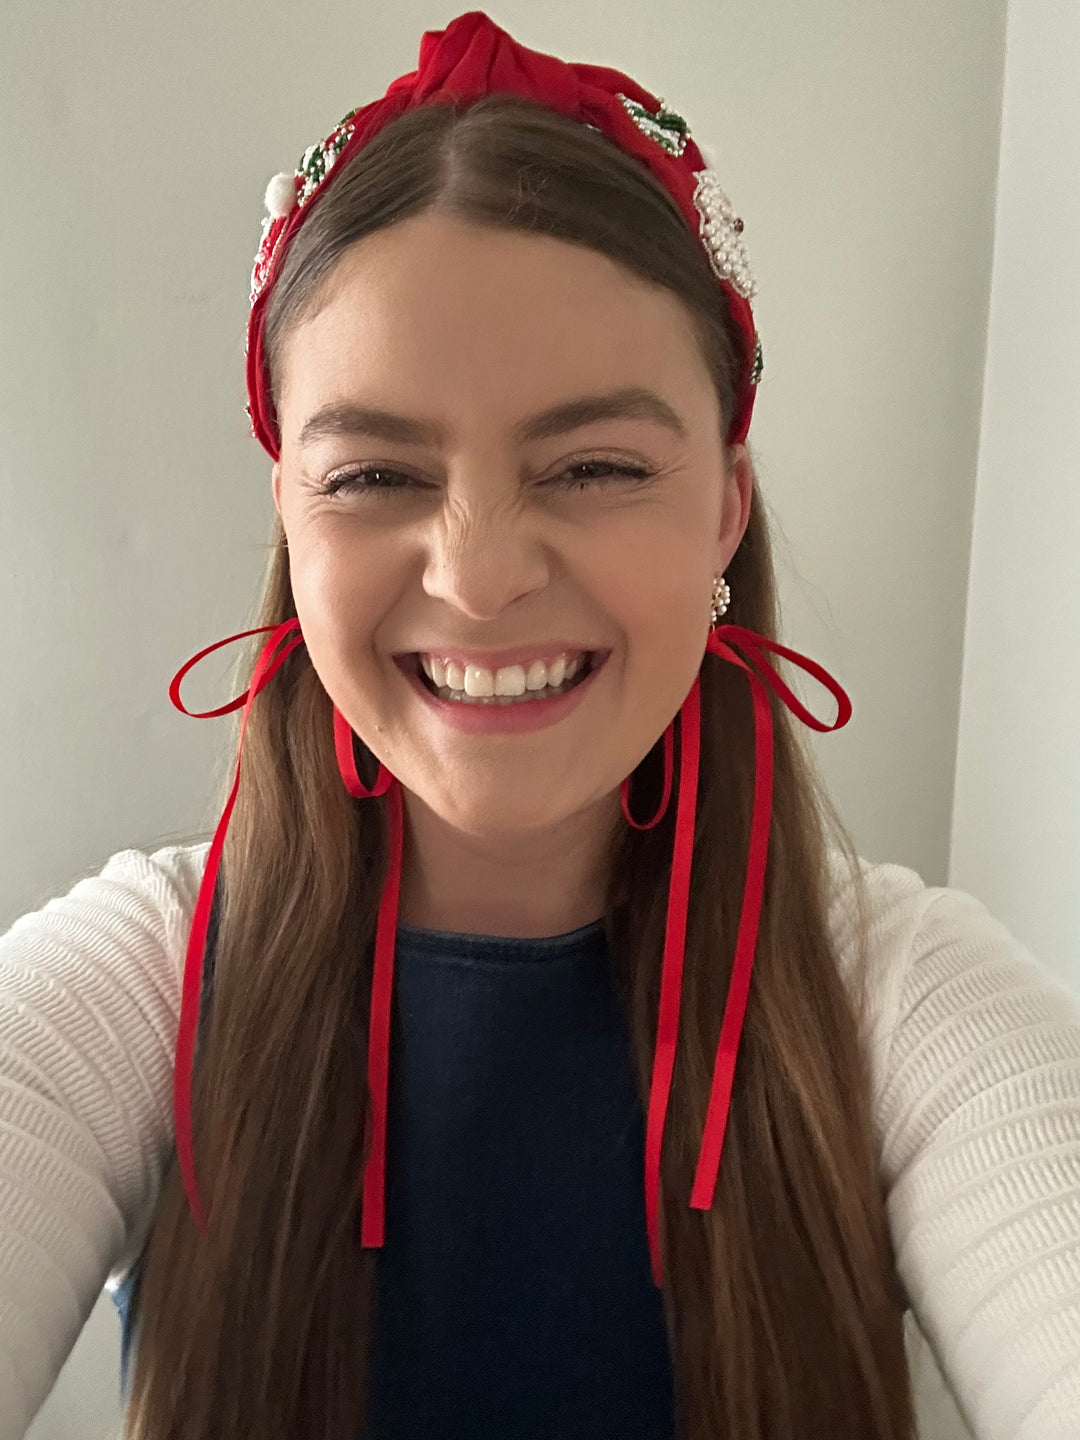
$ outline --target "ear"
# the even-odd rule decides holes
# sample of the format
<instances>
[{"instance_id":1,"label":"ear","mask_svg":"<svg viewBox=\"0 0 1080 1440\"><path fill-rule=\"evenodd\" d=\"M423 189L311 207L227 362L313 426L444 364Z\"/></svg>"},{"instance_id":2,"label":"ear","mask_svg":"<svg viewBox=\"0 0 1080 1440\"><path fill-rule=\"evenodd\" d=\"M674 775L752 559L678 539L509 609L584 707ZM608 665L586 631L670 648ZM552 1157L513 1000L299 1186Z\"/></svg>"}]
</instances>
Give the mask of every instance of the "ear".
<instances>
[{"instance_id":1,"label":"ear","mask_svg":"<svg viewBox=\"0 0 1080 1440\"><path fill-rule=\"evenodd\" d=\"M741 542L749 521L755 478L753 462L745 444L739 444L730 448L727 454L727 469L724 479L724 491L722 504L719 561L721 574Z\"/></svg>"},{"instance_id":2,"label":"ear","mask_svg":"<svg viewBox=\"0 0 1080 1440\"><path fill-rule=\"evenodd\" d=\"M280 490L281 484L280 461L276 461L273 466L272 471L272 491L274 504L280 518L281 516L281 497Z\"/></svg>"}]
</instances>

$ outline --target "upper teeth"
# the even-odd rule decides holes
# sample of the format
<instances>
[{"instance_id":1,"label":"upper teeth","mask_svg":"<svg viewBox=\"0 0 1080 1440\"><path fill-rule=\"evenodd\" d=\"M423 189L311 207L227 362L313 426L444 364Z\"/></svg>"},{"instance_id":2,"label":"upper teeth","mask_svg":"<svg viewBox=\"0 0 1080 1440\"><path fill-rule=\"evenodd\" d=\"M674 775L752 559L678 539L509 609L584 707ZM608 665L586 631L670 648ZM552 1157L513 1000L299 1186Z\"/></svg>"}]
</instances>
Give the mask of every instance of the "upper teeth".
<instances>
[{"instance_id":1,"label":"upper teeth","mask_svg":"<svg viewBox=\"0 0 1080 1440\"><path fill-rule=\"evenodd\" d=\"M445 686L472 696L517 695L551 686L556 688L576 673L585 659L585 651L571 656L564 654L547 661L535 660L528 664L512 664L493 671L484 667L470 664L463 666L454 660L446 661L425 653L419 657L424 671L437 687Z\"/></svg>"}]
</instances>

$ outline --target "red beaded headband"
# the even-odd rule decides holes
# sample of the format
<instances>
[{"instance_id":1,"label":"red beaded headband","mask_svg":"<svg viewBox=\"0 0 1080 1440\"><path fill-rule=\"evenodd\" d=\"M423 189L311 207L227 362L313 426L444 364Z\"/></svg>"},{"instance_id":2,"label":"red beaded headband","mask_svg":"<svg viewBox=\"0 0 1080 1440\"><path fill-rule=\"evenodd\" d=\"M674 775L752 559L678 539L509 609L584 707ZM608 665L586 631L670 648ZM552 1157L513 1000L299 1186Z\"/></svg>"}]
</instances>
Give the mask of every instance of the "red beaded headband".
<instances>
[{"instance_id":1,"label":"red beaded headband","mask_svg":"<svg viewBox=\"0 0 1080 1440\"><path fill-rule=\"evenodd\" d=\"M735 444L746 438L763 357L750 304L756 289L742 238L743 225L684 119L626 75L607 67L574 63L521 46L479 10L452 19L445 29L422 34L418 69L393 80L382 98L350 112L323 141L307 148L295 173L274 175L265 193L268 212L252 273L247 348L248 409L253 433L275 461L279 456L279 438L264 353L263 320L266 304L289 244L343 164L402 111L427 103L474 100L496 92L525 96L608 135L620 147L643 162L672 195L692 229L699 235L744 339L745 351L728 442Z\"/></svg>"}]
</instances>

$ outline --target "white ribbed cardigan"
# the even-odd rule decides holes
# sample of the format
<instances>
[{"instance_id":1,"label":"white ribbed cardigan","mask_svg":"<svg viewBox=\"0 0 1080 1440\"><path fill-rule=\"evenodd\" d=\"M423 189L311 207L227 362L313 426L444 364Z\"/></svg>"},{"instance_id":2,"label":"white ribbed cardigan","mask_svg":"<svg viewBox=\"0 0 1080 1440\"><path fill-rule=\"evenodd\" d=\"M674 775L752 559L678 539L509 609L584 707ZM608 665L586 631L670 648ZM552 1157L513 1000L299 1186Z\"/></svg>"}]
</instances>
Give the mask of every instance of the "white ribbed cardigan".
<instances>
[{"instance_id":1,"label":"white ribbed cardigan","mask_svg":"<svg viewBox=\"0 0 1080 1440\"><path fill-rule=\"evenodd\" d=\"M899 1273L918 1327L976 1440L1077 1440L1080 1435L1080 1001L972 897L958 890L927 886L911 868L861 861L871 903L869 1048L881 1169ZM205 844L118 852L102 869L14 923L0 939L0 1440L20 1440L49 1391L103 1288L116 1285L143 1248L172 1144L172 1082L183 963L192 912L208 849ZM834 855L830 919L849 984L855 934L850 875Z\"/></svg>"}]
</instances>

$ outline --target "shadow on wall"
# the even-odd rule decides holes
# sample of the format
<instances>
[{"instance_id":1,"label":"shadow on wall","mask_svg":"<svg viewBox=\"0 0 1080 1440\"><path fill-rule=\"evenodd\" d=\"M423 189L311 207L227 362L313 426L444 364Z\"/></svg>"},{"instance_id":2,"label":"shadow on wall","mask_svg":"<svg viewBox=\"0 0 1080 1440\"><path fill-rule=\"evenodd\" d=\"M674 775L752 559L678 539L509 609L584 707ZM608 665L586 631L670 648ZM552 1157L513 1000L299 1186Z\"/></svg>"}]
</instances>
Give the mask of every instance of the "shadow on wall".
<instances>
[{"instance_id":1,"label":"shadow on wall","mask_svg":"<svg viewBox=\"0 0 1080 1440\"><path fill-rule=\"evenodd\" d=\"M110 1295L104 1291L97 1301L51 1392L26 1434L25 1440L120 1440L123 1413L120 1397L120 1326L118 1313Z\"/></svg>"},{"instance_id":2,"label":"shadow on wall","mask_svg":"<svg viewBox=\"0 0 1080 1440\"><path fill-rule=\"evenodd\" d=\"M905 1314L905 1343L911 1373L916 1412L918 1440L975 1440L973 1433L963 1420L950 1390L941 1374L932 1351L912 1313L909 1309Z\"/></svg>"}]
</instances>

